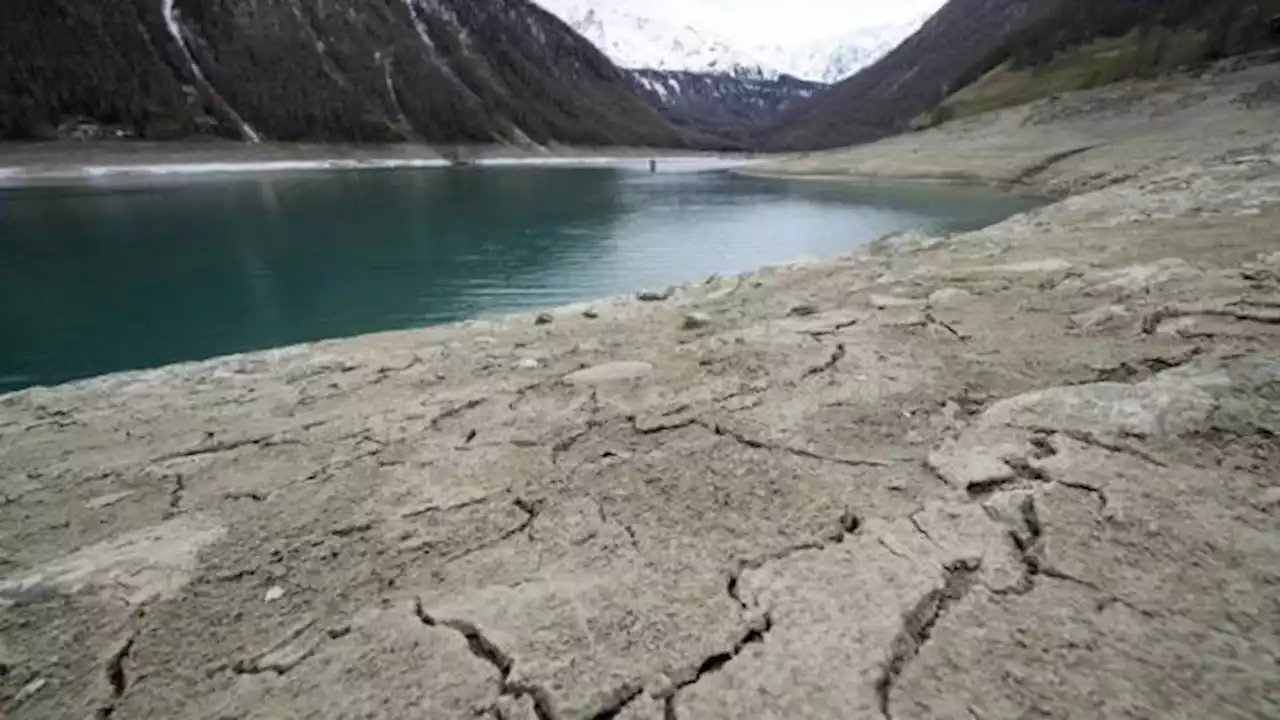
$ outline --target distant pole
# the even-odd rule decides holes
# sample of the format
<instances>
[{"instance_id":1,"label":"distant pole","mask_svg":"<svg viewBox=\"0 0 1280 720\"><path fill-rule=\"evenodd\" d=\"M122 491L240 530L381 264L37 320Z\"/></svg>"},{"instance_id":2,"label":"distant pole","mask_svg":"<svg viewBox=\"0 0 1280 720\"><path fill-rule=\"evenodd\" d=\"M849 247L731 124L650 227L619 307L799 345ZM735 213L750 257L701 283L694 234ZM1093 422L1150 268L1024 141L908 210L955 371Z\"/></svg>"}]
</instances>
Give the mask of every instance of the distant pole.
<instances>
[{"instance_id":1,"label":"distant pole","mask_svg":"<svg viewBox=\"0 0 1280 720\"><path fill-rule=\"evenodd\" d=\"M656 173L657 165L656 159L650 159L649 164L649 168L651 173Z\"/></svg>"}]
</instances>

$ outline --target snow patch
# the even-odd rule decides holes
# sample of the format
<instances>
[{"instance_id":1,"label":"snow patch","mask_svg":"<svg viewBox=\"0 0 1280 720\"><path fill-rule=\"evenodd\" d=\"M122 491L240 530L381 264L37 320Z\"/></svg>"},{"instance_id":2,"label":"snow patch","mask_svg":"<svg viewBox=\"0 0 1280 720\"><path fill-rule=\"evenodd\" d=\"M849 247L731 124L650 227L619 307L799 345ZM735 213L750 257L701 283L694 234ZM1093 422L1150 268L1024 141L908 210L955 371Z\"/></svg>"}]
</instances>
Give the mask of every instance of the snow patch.
<instances>
[{"instance_id":1,"label":"snow patch","mask_svg":"<svg viewBox=\"0 0 1280 720\"><path fill-rule=\"evenodd\" d=\"M162 0L162 14L171 37L177 44L188 64L195 78L204 86L212 89L213 86L209 83L188 47L186 41L175 6L175 0ZM224 101L225 109L237 125L244 139L255 144L261 142L261 137L239 114Z\"/></svg>"},{"instance_id":2,"label":"snow patch","mask_svg":"<svg viewBox=\"0 0 1280 720\"><path fill-rule=\"evenodd\" d=\"M739 41L658 17L639 15L630 0L535 0L577 30L622 68L727 73L743 79L773 80L784 73L802 79L831 84L846 78L884 56L920 27L929 15L923 15L904 23L862 27L806 42L764 45ZM638 12L663 12L652 5Z\"/></svg>"}]
</instances>

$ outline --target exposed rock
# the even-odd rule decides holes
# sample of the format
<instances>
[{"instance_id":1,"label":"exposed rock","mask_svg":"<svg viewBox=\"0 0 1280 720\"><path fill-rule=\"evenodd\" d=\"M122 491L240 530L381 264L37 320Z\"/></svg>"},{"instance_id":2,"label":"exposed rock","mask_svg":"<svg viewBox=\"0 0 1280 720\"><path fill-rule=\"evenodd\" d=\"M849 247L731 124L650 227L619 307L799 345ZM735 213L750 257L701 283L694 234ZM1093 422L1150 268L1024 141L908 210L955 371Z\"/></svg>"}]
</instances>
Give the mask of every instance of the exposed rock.
<instances>
[{"instance_id":1,"label":"exposed rock","mask_svg":"<svg viewBox=\"0 0 1280 720\"><path fill-rule=\"evenodd\" d=\"M788 313L789 317L808 317L818 314L819 309L816 305L810 304L802 304L793 306Z\"/></svg>"},{"instance_id":2,"label":"exposed rock","mask_svg":"<svg viewBox=\"0 0 1280 720\"><path fill-rule=\"evenodd\" d=\"M1115 297L1121 299L1148 293L1163 286L1167 283L1196 277L1201 273L1181 258L1167 258L1154 263L1134 265L1118 269L1093 273L1084 277L1085 288L1081 291L1086 295Z\"/></svg>"},{"instance_id":3,"label":"exposed rock","mask_svg":"<svg viewBox=\"0 0 1280 720\"><path fill-rule=\"evenodd\" d=\"M574 385L590 385L614 382L635 380L650 374L654 369L652 364L640 361L620 361L600 365L571 373L565 377L565 382Z\"/></svg>"},{"instance_id":4,"label":"exposed rock","mask_svg":"<svg viewBox=\"0 0 1280 720\"><path fill-rule=\"evenodd\" d=\"M972 292L958 288L949 287L942 288L931 293L928 299L928 305L936 308L945 307L962 303L973 297Z\"/></svg>"},{"instance_id":5,"label":"exposed rock","mask_svg":"<svg viewBox=\"0 0 1280 720\"><path fill-rule=\"evenodd\" d=\"M659 302L666 301L675 295L675 288L669 288L663 291L645 290L639 291L636 295L637 300L644 302Z\"/></svg>"},{"instance_id":6,"label":"exposed rock","mask_svg":"<svg viewBox=\"0 0 1280 720\"><path fill-rule=\"evenodd\" d=\"M922 308L928 305L927 301L923 300L878 294L874 294L869 297L868 301L871 307L882 310L888 309L907 308Z\"/></svg>"},{"instance_id":7,"label":"exposed rock","mask_svg":"<svg viewBox=\"0 0 1280 720\"><path fill-rule=\"evenodd\" d=\"M705 328L711 325L713 321L711 317L705 313L697 312L691 312L685 314L682 326L684 330L695 330Z\"/></svg>"},{"instance_id":8,"label":"exposed rock","mask_svg":"<svg viewBox=\"0 0 1280 720\"><path fill-rule=\"evenodd\" d=\"M942 479L959 490L979 492L995 489L1019 476L1018 471L1008 464L1006 458L1023 458L1030 450L1024 435L1015 431L996 434L985 434L979 442L965 435L959 440L948 441L928 454L928 466Z\"/></svg>"},{"instance_id":9,"label":"exposed rock","mask_svg":"<svg viewBox=\"0 0 1280 720\"><path fill-rule=\"evenodd\" d=\"M116 504L134 495L133 491L122 491L96 497L86 502L86 506L92 509L101 510Z\"/></svg>"},{"instance_id":10,"label":"exposed rock","mask_svg":"<svg viewBox=\"0 0 1280 720\"><path fill-rule=\"evenodd\" d=\"M1260 493L1255 502L1256 508L1266 511L1270 511L1280 507L1280 487L1271 487Z\"/></svg>"},{"instance_id":11,"label":"exposed rock","mask_svg":"<svg viewBox=\"0 0 1280 720\"><path fill-rule=\"evenodd\" d=\"M1070 321L1080 330L1086 332L1099 331L1135 325L1136 321L1135 315L1125 306L1113 304L1098 307L1091 310L1071 316Z\"/></svg>"},{"instance_id":12,"label":"exposed rock","mask_svg":"<svg viewBox=\"0 0 1280 720\"><path fill-rule=\"evenodd\" d=\"M535 322L536 325L545 325L552 324L555 320L555 316L548 312L542 312L536 315Z\"/></svg>"},{"instance_id":13,"label":"exposed rock","mask_svg":"<svg viewBox=\"0 0 1280 720\"><path fill-rule=\"evenodd\" d=\"M1073 267L1072 263L1060 258L1044 258L1046 259L1033 260L974 268L974 271L985 274L1001 275L1012 274L1051 274L1069 272Z\"/></svg>"},{"instance_id":14,"label":"exposed rock","mask_svg":"<svg viewBox=\"0 0 1280 720\"><path fill-rule=\"evenodd\" d=\"M1114 435L1143 437L1180 435L1202 430L1218 406L1217 394L1233 382L1222 368L1193 368L1187 371L1170 371L1138 384L1105 383L1053 388L1029 393L995 403L982 416L983 424L1021 427L1048 427Z\"/></svg>"},{"instance_id":15,"label":"exposed rock","mask_svg":"<svg viewBox=\"0 0 1280 720\"><path fill-rule=\"evenodd\" d=\"M21 605L41 599L50 594L74 595L86 591L93 591L109 599L137 606L156 598L173 595L186 584L195 569L199 550L222 537L224 528L208 520L184 516L89 547L39 567L34 572L16 579L0 581L0 602Z\"/></svg>"},{"instance_id":16,"label":"exposed rock","mask_svg":"<svg viewBox=\"0 0 1280 720\"><path fill-rule=\"evenodd\" d=\"M593 308L588 308L582 311L582 315L584 318L591 319L598 319L600 315L599 311Z\"/></svg>"}]
</instances>

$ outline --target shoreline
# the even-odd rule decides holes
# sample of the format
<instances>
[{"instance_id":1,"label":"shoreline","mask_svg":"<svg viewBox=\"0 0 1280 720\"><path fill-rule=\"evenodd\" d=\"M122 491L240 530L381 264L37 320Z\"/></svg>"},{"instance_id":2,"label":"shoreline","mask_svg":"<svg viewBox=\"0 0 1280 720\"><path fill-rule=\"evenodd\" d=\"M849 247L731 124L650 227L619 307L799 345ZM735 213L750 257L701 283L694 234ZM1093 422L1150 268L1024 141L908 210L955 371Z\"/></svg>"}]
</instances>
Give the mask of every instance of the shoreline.
<instances>
[{"instance_id":1,"label":"shoreline","mask_svg":"<svg viewBox=\"0 0 1280 720\"><path fill-rule=\"evenodd\" d=\"M663 149L621 148L541 148L536 150L497 146L468 149L464 162L458 162L447 157L440 148L430 146L258 145L238 143L147 143L103 142L78 144L62 143L39 143L0 145L0 187L88 182L96 179L188 175L390 169L441 168L456 166L501 167L529 166L574 167L645 165L652 158L668 163L723 162L726 168L757 161L740 155Z\"/></svg>"},{"instance_id":2,"label":"shoreline","mask_svg":"<svg viewBox=\"0 0 1280 720\"><path fill-rule=\"evenodd\" d=\"M1005 180L988 178L976 175L885 175L870 173L861 174L809 173L785 170L787 161L760 160L747 165L730 169L731 173L744 177L811 183L838 183L876 187L910 185L969 187L985 188L1016 196L1055 201L1066 199L1069 195L1056 193L1016 179Z\"/></svg>"},{"instance_id":3,"label":"shoreline","mask_svg":"<svg viewBox=\"0 0 1280 720\"><path fill-rule=\"evenodd\" d=\"M1280 106L1241 102L1280 84L1280 65L1205 78L1186 77L1097 89L859 147L762 164L759 172L916 176L927 170L1017 183L1064 199L977 231L945 238L896 234L834 261L801 263L683 286L666 300L622 298L560 308L547 323L528 315L333 340L0 395L0 477L7 478L0 524L0 627L9 668L0 685L14 717L83 717L104 706L123 717L297 716L580 718L735 720L744 717L1157 716L1276 715L1280 626L1273 590L1280 568L1280 242Z\"/></svg>"}]
</instances>

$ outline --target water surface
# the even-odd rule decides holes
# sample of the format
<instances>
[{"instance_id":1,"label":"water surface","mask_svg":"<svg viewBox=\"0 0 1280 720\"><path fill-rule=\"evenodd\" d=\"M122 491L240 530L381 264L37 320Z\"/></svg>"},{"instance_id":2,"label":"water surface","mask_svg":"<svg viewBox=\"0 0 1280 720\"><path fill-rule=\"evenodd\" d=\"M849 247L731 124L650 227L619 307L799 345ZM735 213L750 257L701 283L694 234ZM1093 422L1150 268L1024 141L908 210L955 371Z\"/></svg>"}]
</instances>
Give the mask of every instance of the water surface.
<instances>
[{"instance_id":1,"label":"water surface","mask_svg":"<svg viewBox=\"0 0 1280 720\"><path fill-rule=\"evenodd\" d=\"M0 392L116 371L360 333L425 326L479 316L552 306L800 259L832 257L888 233L915 227L930 232L974 229L1033 206L1034 202L983 190L948 187L891 188L750 179L719 173L678 172L673 169L654 175L628 167L419 169L169 177L148 181L103 180L73 187L0 189Z\"/></svg>"}]
</instances>

